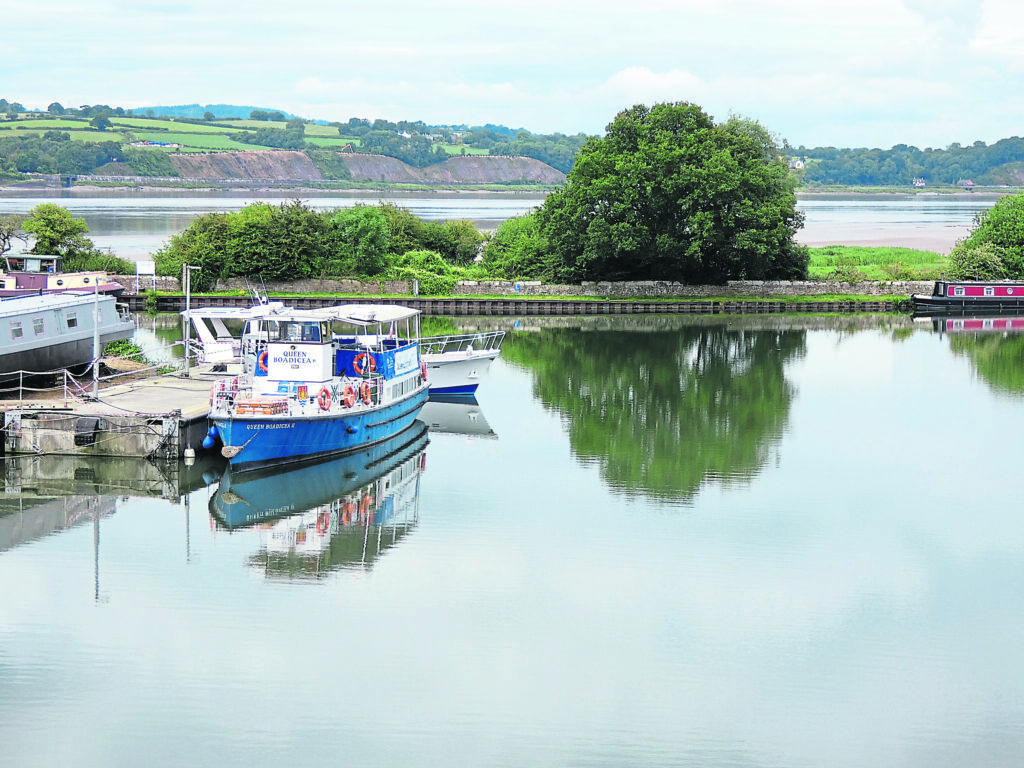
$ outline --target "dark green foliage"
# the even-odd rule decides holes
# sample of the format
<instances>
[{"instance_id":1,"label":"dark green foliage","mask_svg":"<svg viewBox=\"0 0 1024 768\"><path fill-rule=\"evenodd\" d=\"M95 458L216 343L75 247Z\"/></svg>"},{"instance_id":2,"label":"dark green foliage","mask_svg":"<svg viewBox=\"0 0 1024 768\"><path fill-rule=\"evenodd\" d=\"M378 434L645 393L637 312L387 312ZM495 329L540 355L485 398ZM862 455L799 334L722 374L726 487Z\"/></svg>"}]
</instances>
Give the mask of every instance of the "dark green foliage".
<instances>
[{"instance_id":1,"label":"dark green foliage","mask_svg":"<svg viewBox=\"0 0 1024 768\"><path fill-rule=\"evenodd\" d=\"M63 268L65 272L91 271L103 271L110 274L125 275L135 275L136 264L109 253L98 251L91 251L68 255L63 262Z\"/></svg>"},{"instance_id":2,"label":"dark green foliage","mask_svg":"<svg viewBox=\"0 0 1024 768\"><path fill-rule=\"evenodd\" d=\"M736 121L718 127L698 106L679 103L635 107L621 112L609 126L606 137L588 140L562 188L549 195L539 212L542 229L559 261L557 278L568 283L583 280L672 280L690 283L718 284L730 279L799 279L806 275L808 252L792 240L801 223L786 164L775 149L768 158L763 129L753 130L748 122Z\"/></svg>"},{"instance_id":3,"label":"dark green foliage","mask_svg":"<svg viewBox=\"0 0 1024 768\"><path fill-rule=\"evenodd\" d=\"M398 258L392 271L395 278L401 280L419 280L419 294L429 296L449 296L460 278L457 270L439 254L432 251L422 250L420 251L409 251Z\"/></svg>"},{"instance_id":4,"label":"dark green foliage","mask_svg":"<svg viewBox=\"0 0 1024 768\"><path fill-rule=\"evenodd\" d=\"M955 247L949 256L949 275L955 279L1024 279L1024 193L1001 197L994 206L976 215L974 227L968 236Z\"/></svg>"},{"instance_id":5,"label":"dark green foliage","mask_svg":"<svg viewBox=\"0 0 1024 768\"><path fill-rule=\"evenodd\" d=\"M419 247L439 253L444 259L452 264L463 266L471 264L478 254L480 246L484 241L484 237L469 220L452 220L441 222L426 222L420 231Z\"/></svg>"},{"instance_id":6,"label":"dark green foliage","mask_svg":"<svg viewBox=\"0 0 1024 768\"><path fill-rule=\"evenodd\" d=\"M84 252L92 252L94 248L92 241L85 237L88 227L84 220L73 216L66 208L53 203L42 203L33 208L22 223L22 230L36 239L30 252L45 255L58 255L66 258Z\"/></svg>"},{"instance_id":7,"label":"dark green foliage","mask_svg":"<svg viewBox=\"0 0 1024 768\"><path fill-rule=\"evenodd\" d=\"M336 150L319 148L309 148L304 151L326 180L351 180L351 172Z\"/></svg>"},{"instance_id":8,"label":"dark green foliage","mask_svg":"<svg viewBox=\"0 0 1024 768\"><path fill-rule=\"evenodd\" d=\"M874 186L910 186L914 178L922 178L930 185L952 185L969 179L977 184L997 184L1006 182L1004 170L1024 161L1024 138L1012 137L990 145L978 140L967 148L955 143L943 149L922 149L904 144L898 144L887 150L871 148L800 147L791 151L793 155L808 159L803 178L806 182L829 185Z\"/></svg>"},{"instance_id":9,"label":"dark green foliage","mask_svg":"<svg viewBox=\"0 0 1024 768\"><path fill-rule=\"evenodd\" d=\"M160 275L179 276L184 262L202 268L191 278L194 290L209 290L218 279L247 276L261 276L267 280L293 280L320 276L330 254L328 228L323 216L296 200L275 206L265 203L255 203L231 214L215 213L197 217L184 232L171 238L171 242L156 254L157 270Z\"/></svg>"},{"instance_id":10,"label":"dark green foliage","mask_svg":"<svg viewBox=\"0 0 1024 768\"><path fill-rule=\"evenodd\" d=\"M166 152L158 150L149 150L132 147L126 147L122 152L121 161L129 165L136 176L175 177L179 175Z\"/></svg>"},{"instance_id":11,"label":"dark green foliage","mask_svg":"<svg viewBox=\"0 0 1024 768\"><path fill-rule=\"evenodd\" d=\"M356 148L357 152L390 156L401 160L415 167L425 167L429 165L442 162L448 158L448 154L440 146L436 146L428 139L422 136L411 136L407 138L393 131L373 130L366 133L361 137L360 146Z\"/></svg>"},{"instance_id":12,"label":"dark green foliage","mask_svg":"<svg viewBox=\"0 0 1024 768\"><path fill-rule=\"evenodd\" d=\"M504 221L485 245L483 255L483 264L489 274L495 278L511 280L520 278L552 281L558 273L558 264L553 260L548 242L541 229L537 213L530 213Z\"/></svg>"},{"instance_id":13,"label":"dark green foliage","mask_svg":"<svg viewBox=\"0 0 1024 768\"><path fill-rule=\"evenodd\" d=\"M573 453L581 460L594 463L606 483L625 492L669 499L690 500L708 480L745 483L764 467L785 430L795 392L785 375L786 365L806 353L806 331L745 331L722 324L692 323L667 319L663 328L654 331L593 334L577 328L547 328L535 333L513 333L505 338L501 357L532 371L535 397L564 419ZM652 360L673 361L674 365L650 365Z\"/></svg>"},{"instance_id":14,"label":"dark green foliage","mask_svg":"<svg viewBox=\"0 0 1024 768\"><path fill-rule=\"evenodd\" d=\"M351 208L339 209L326 215L328 247L332 259L330 267L334 274L371 276L379 274L387 268L390 236L386 217L377 207L357 205Z\"/></svg>"},{"instance_id":15,"label":"dark green foliage","mask_svg":"<svg viewBox=\"0 0 1024 768\"><path fill-rule=\"evenodd\" d=\"M587 140L585 135L566 136L558 133L547 136L530 134L526 131L520 131L514 140L507 140L496 143L489 149L490 155L530 157L541 161L565 173L569 172L580 149Z\"/></svg>"},{"instance_id":16,"label":"dark green foliage","mask_svg":"<svg viewBox=\"0 0 1024 768\"><path fill-rule=\"evenodd\" d=\"M950 252L946 273L949 278L955 280L1001 280L1013 277L1008 269L1004 250L990 242L972 245L962 241Z\"/></svg>"},{"instance_id":17,"label":"dark green foliage","mask_svg":"<svg viewBox=\"0 0 1024 768\"><path fill-rule=\"evenodd\" d=\"M304 131L290 127L286 129L268 128L259 128L255 132L245 131L231 134L230 138L235 141L248 144L279 149L299 150L308 148L304 138Z\"/></svg>"}]
</instances>

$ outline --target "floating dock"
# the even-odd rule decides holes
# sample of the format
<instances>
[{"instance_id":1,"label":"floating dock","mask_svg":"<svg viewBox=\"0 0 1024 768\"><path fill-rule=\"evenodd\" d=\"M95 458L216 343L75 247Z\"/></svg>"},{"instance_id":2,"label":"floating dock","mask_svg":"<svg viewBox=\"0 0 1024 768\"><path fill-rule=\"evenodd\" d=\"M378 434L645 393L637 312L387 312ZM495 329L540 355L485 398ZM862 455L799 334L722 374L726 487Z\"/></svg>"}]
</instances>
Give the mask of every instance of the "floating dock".
<instances>
[{"instance_id":1,"label":"floating dock","mask_svg":"<svg viewBox=\"0 0 1024 768\"><path fill-rule=\"evenodd\" d=\"M67 455L137 457L175 461L185 456L187 449L200 450L202 441L207 434L210 390L213 381L226 375L193 371L191 376L162 375L101 388L96 399L81 398L37 401L2 401L4 439L0 443L5 454L62 454Z\"/></svg>"}]
</instances>

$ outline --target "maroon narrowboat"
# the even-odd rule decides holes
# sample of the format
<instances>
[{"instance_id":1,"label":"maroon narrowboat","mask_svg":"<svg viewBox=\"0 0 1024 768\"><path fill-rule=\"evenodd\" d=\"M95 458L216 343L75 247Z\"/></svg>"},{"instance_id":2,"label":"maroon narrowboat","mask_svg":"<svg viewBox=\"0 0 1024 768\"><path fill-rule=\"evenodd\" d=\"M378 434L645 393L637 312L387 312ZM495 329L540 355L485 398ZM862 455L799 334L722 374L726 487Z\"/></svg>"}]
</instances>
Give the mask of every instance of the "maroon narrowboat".
<instances>
[{"instance_id":1,"label":"maroon narrowboat","mask_svg":"<svg viewBox=\"0 0 1024 768\"><path fill-rule=\"evenodd\" d=\"M913 294L911 298L915 313L951 313L966 314L974 312L1007 312L1024 309L1024 282L1016 281L955 281L943 279L936 281L932 294Z\"/></svg>"}]
</instances>

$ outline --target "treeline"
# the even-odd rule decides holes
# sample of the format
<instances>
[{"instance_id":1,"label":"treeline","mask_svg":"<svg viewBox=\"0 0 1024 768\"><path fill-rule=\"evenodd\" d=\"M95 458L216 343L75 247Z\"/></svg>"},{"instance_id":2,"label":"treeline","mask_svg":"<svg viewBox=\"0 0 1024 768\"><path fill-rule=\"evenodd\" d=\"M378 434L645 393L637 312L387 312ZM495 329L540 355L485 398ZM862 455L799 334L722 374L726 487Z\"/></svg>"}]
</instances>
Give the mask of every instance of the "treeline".
<instances>
[{"instance_id":1,"label":"treeline","mask_svg":"<svg viewBox=\"0 0 1024 768\"><path fill-rule=\"evenodd\" d=\"M808 184L851 186L911 186L916 178L929 185L955 185L971 180L974 184L1020 186L1024 164L1024 138L1013 137L988 145L980 140L967 147L955 143L944 149L922 149L904 144L897 145L888 150L863 148L845 149L830 147L806 148L801 146L791 152L806 161L801 180Z\"/></svg>"},{"instance_id":2,"label":"treeline","mask_svg":"<svg viewBox=\"0 0 1024 768\"><path fill-rule=\"evenodd\" d=\"M104 168L114 175L128 175L166 177L179 176L168 156L162 152L125 146L115 141L92 142L72 140L69 133L50 129L42 134L30 133L23 136L0 136L0 173L27 173L73 175L103 173ZM127 168L106 168L111 163L124 164Z\"/></svg>"},{"instance_id":3,"label":"treeline","mask_svg":"<svg viewBox=\"0 0 1024 768\"><path fill-rule=\"evenodd\" d=\"M536 159L566 173L572 168L576 155L588 138L585 134L565 135L560 133L546 134L534 134L524 129L515 130L502 126L490 124L473 127L462 125L428 125L420 121L406 121L392 122L381 119L371 121L360 118L352 118L346 123L335 123L341 136L359 139L359 146L353 146L352 151L392 156L417 167L443 162L451 155L441 144L452 144L498 156L521 156Z\"/></svg>"},{"instance_id":4,"label":"treeline","mask_svg":"<svg viewBox=\"0 0 1024 768\"><path fill-rule=\"evenodd\" d=\"M201 268L192 278L197 290L210 290L218 280L258 275L267 280L288 280L340 278L419 280L424 294L448 294L457 281L472 274L483 275L482 267L473 264L486 238L471 222L464 220L437 222L424 221L395 204L364 205L319 212L297 200L281 204L253 203L236 212L204 214L194 219L185 231L172 237L168 244L154 255L159 275L180 276L183 263Z\"/></svg>"}]
</instances>

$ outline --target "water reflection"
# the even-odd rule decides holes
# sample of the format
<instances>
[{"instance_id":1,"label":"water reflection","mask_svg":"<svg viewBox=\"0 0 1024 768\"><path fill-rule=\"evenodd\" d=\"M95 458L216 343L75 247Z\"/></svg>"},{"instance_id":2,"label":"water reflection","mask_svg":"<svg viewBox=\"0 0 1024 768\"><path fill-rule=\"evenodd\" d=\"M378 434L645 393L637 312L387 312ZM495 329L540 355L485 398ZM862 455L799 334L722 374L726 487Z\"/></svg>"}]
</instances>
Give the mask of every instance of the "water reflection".
<instances>
[{"instance_id":1,"label":"water reflection","mask_svg":"<svg viewBox=\"0 0 1024 768\"><path fill-rule=\"evenodd\" d=\"M532 370L534 393L548 407L565 416L573 451L581 460L598 462L603 477L613 488L672 500L689 500L706 481L726 485L749 480L765 465L786 424L795 389L785 377L785 364L805 353L806 330L781 328L753 330L728 319L705 322L668 317L603 328L599 334L584 326L513 334L503 348L503 356Z\"/></svg>"},{"instance_id":2,"label":"water reflection","mask_svg":"<svg viewBox=\"0 0 1024 768\"><path fill-rule=\"evenodd\" d=\"M417 421L400 435L356 454L291 468L287 465L263 470L233 473L229 470L221 477L217 491L210 501L210 510L220 527L227 530L255 527L261 534L260 550L249 557L249 565L273 577L298 578L317 578L339 568L370 568L378 558L404 538L418 523L419 482L429 433L424 423Z\"/></svg>"},{"instance_id":3,"label":"water reflection","mask_svg":"<svg viewBox=\"0 0 1024 768\"><path fill-rule=\"evenodd\" d=\"M446 398L442 396L432 396L420 411L419 419L426 423L432 433L460 434L470 437L496 439L497 435L488 422L475 396L467 396Z\"/></svg>"},{"instance_id":4,"label":"water reflection","mask_svg":"<svg viewBox=\"0 0 1024 768\"><path fill-rule=\"evenodd\" d=\"M951 352L968 360L974 373L989 385L995 393L1017 396L1024 395L1024 318L992 318L962 317L942 319L943 330L949 333L949 343Z\"/></svg>"}]
</instances>

